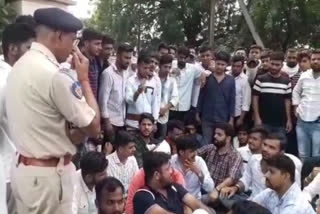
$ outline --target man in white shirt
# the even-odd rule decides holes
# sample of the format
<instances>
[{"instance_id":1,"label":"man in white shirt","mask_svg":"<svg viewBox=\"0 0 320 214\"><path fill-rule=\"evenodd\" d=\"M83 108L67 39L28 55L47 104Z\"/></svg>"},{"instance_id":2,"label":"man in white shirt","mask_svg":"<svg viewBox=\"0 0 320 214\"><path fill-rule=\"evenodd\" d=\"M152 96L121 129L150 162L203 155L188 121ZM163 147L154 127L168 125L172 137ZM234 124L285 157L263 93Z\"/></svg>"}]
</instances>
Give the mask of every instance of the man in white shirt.
<instances>
[{"instance_id":1,"label":"man in white shirt","mask_svg":"<svg viewBox=\"0 0 320 214\"><path fill-rule=\"evenodd\" d=\"M177 85L176 80L172 77L168 76L172 66L173 57L168 54L163 56L160 59L160 67L159 74L158 72L161 82L162 85L161 90L161 101L158 125L157 137L161 139L164 139L167 133L167 125L169 117L169 110L173 107L177 105L179 98Z\"/></svg>"},{"instance_id":2,"label":"man in white shirt","mask_svg":"<svg viewBox=\"0 0 320 214\"><path fill-rule=\"evenodd\" d=\"M295 181L295 164L290 158L285 155L280 155L272 158L267 161L266 182L266 186L269 187L254 197L252 200L257 203L270 210L274 214L316 214L312 207L310 203L305 199L302 193L300 188Z\"/></svg>"},{"instance_id":3,"label":"man in white shirt","mask_svg":"<svg viewBox=\"0 0 320 214\"><path fill-rule=\"evenodd\" d=\"M32 27L28 25L24 24L11 24L6 27L3 32L2 37L2 50L4 54L0 61L0 157L4 167L4 175L7 186L7 198L9 213L14 213L15 208L13 196L11 192L10 181L10 170L15 153L15 148L9 134L8 130L7 117L5 107L5 94L8 74L10 73L13 65L30 47L35 38L35 33ZM6 192L1 192L5 194Z\"/></svg>"},{"instance_id":4,"label":"man in white shirt","mask_svg":"<svg viewBox=\"0 0 320 214\"><path fill-rule=\"evenodd\" d=\"M298 73L300 68L299 69L298 58L298 51L295 49L291 49L293 48L289 49L288 49L286 53L286 62L283 63L282 71L286 73L287 73L290 78L297 74Z\"/></svg>"},{"instance_id":5,"label":"man in white shirt","mask_svg":"<svg viewBox=\"0 0 320 214\"><path fill-rule=\"evenodd\" d=\"M125 122L126 107L125 96L125 92L126 84L128 76L128 66L130 65L133 49L130 45L124 44L120 44L117 50L116 62L111 64L107 69L103 71L100 78L99 99L99 105L100 107L103 126L105 133L109 138L113 136L115 131L124 128Z\"/></svg>"},{"instance_id":6,"label":"man in white shirt","mask_svg":"<svg viewBox=\"0 0 320 214\"><path fill-rule=\"evenodd\" d=\"M246 166L243 176L235 186L223 188L219 196L225 199L227 198L235 201L239 199L239 196L232 198L237 192L240 193L251 190L250 198L254 197L262 191L266 189L265 174L268 169L267 164L268 160L280 155L283 155L286 147L286 143L282 136L277 133L271 133L263 139L262 148L262 154L257 154L253 155ZM300 160L296 157L289 154L284 154L287 156L294 162L295 168L295 181L299 187L300 186L301 180L301 172L302 164ZM228 201L227 204L231 204Z\"/></svg>"},{"instance_id":7,"label":"man in white shirt","mask_svg":"<svg viewBox=\"0 0 320 214\"><path fill-rule=\"evenodd\" d=\"M265 138L267 137L268 133L266 129L261 126L262 127L256 126L258 127L254 127L249 131L248 144L245 146L241 147L237 149L241 156L244 162L243 166L244 170L249 161L254 154L261 154L262 146L262 144Z\"/></svg>"},{"instance_id":8,"label":"man in white shirt","mask_svg":"<svg viewBox=\"0 0 320 214\"><path fill-rule=\"evenodd\" d=\"M184 177L185 183L185 187L192 195L198 199L201 199L202 194L201 193L201 189L202 189L209 193L213 191L214 187L214 183L211 177L206 164L204 160L199 156L196 155L198 146L195 138L187 136L186 137L182 137L178 139L176 143L177 145L177 153L171 157L171 166L175 169L179 171Z\"/></svg>"},{"instance_id":9,"label":"man in white shirt","mask_svg":"<svg viewBox=\"0 0 320 214\"><path fill-rule=\"evenodd\" d=\"M236 88L235 109L235 114L234 114L236 127L238 127L243 126L246 115L250 109L251 101L251 88L248 81L248 77L244 74L243 70L245 61L244 63L245 58L242 56L237 55L232 57L231 61L232 63L232 68L231 66L232 71L229 74L233 76L235 80Z\"/></svg>"},{"instance_id":10,"label":"man in white shirt","mask_svg":"<svg viewBox=\"0 0 320 214\"><path fill-rule=\"evenodd\" d=\"M75 183L72 207L72 214L97 214L97 209L95 205L96 196L95 189L95 185L102 180L107 176L106 170L108 165L108 162L106 158L102 153L96 152L89 152L83 156L80 162L80 170L77 171L74 177Z\"/></svg>"},{"instance_id":11,"label":"man in white shirt","mask_svg":"<svg viewBox=\"0 0 320 214\"><path fill-rule=\"evenodd\" d=\"M293 105L295 109L294 111L298 118L296 130L297 131L298 149L300 158L303 160L310 157L319 157L320 155L320 90L320 50L313 50L311 57L311 69L301 74L300 78L298 82L293 91L292 100Z\"/></svg>"},{"instance_id":12,"label":"man in white shirt","mask_svg":"<svg viewBox=\"0 0 320 214\"><path fill-rule=\"evenodd\" d=\"M200 67L186 62L187 58L189 55L189 49L185 47L179 47L177 53L177 63L173 63L173 69L171 74L176 80L178 86L179 100L178 104L175 107L171 108L170 115L170 120L175 119L183 121L185 116L188 112L190 110L192 97L192 92L194 85L196 79L200 78L200 82L205 78L205 74Z\"/></svg>"},{"instance_id":13,"label":"man in white shirt","mask_svg":"<svg viewBox=\"0 0 320 214\"><path fill-rule=\"evenodd\" d=\"M126 99L127 107L126 124L127 128L133 130L137 130L139 124L138 122L142 113L149 113L153 115L156 122L159 117L160 103L158 103L156 86L156 82L154 78L149 79L149 75L151 67L151 59L150 55L146 54L140 54L138 60L138 69L137 73L130 77L127 82L126 89Z\"/></svg>"},{"instance_id":14,"label":"man in white shirt","mask_svg":"<svg viewBox=\"0 0 320 214\"><path fill-rule=\"evenodd\" d=\"M120 130L115 137L115 143L116 151L106 157L109 163L108 165L107 172L108 176L116 177L124 185L125 193L127 192L130 182L132 178L139 169L136 159L133 155L134 155L136 150L135 145L135 139L132 135L125 131Z\"/></svg>"}]
</instances>

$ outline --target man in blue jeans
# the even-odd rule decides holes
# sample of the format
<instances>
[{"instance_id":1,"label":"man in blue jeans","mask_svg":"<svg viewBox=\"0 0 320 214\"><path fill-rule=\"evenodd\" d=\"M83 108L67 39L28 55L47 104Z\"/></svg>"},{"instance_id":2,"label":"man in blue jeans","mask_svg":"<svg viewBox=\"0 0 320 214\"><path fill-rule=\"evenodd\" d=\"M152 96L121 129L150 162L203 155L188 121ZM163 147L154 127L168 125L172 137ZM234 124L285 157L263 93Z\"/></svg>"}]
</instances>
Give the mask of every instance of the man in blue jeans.
<instances>
[{"instance_id":1,"label":"man in blue jeans","mask_svg":"<svg viewBox=\"0 0 320 214\"><path fill-rule=\"evenodd\" d=\"M235 79L231 76L225 73L227 67L230 59L230 55L225 52L221 51L216 54L216 63L214 72L208 77L206 84L201 91L199 96L196 117L198 122L201 122L202 126L203 142L200 144L205 145L210 143L212 139L213 131L215 130L215 126L219 123L228 123L233 126L235 109Z\"/></svg>"},{"instance_id":2,"label":"man in blue jeans","mask_svg":"<svg viewBox=\"0 0 320 214\"><path fill-rule=\"evenodd\" d=\"M307 158L314 157L320 157L320 50L313 50L311 58L311 69L301 74L301 76L298 82L293 91L293 104L297 118L298 118L296 130L297 134L299 156L304 162Z\"/></svg>"}]
</instances>

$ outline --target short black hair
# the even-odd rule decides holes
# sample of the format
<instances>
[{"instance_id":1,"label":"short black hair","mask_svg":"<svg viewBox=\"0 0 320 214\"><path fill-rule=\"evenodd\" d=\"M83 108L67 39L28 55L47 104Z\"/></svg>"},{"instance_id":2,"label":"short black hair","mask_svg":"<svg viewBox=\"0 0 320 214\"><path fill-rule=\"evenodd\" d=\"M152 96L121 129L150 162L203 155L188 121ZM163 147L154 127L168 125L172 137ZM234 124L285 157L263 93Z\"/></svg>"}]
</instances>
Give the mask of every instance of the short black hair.
<instances>
[{"instance_id":1,"label":"short black hair","mask_svg":"<svg viewBox=\"0 0 320 214\"><path fill-rule=\"evenodd\" d=\"M199 52L202 53L209 51L212 52L212 48L210 46L204 45L199 48Z\"/></svg>"},{"instance_id":2,"label":"short black hair","mask_svg":"<svg viewBox=\"0 0 320 214\"><path fill-rule=\"evenodd\" d=\"M280 51L275 51L271 53L270 56L270 60L284 61L284 53Z\"/></svg>"},{"instance_id":3,"label":"short black hair","mask_svg":"<svg viewBox=\"0 0 320 214\"><path fill-rule=\"evenodd\" d=\"M270 52L268 51L264 51L261 55L261 59L270 58Z\"/></svg>"},{"instance_id":4,"label":"short black hair","mask_svg":"<svg viewBox=\"0 0 320 214\"><path fill-rule=\"evenodd\" d=\"M170 45L169 47L169 51L171 49L175 51L176 53L177 49L174 45Z\"/></svg>"},{"instance_id":5,"label":"short black hair","mask_svg":"<svg viewBox=\"0 0 320 214\"><path fill-rule=\"evenodd\" d=\"M232 209L232 214L272 214L269 210L258 204L252 201L246 200L240 200L236 202L232 205L231 211Z\"/></svg>"},{"instance_id":6,"label":"short black hair","mask_svg":"<svg viewBox=\"0 0 320 214\"><path fill-rule=\"evenodd\" d=\"M11 24L6 26L2 34L2 48L4 56L7 57L8 52L9 50L9 46L13 44L14 45L20 45L20 44L28 41L28 40L36 37L35 31L34 30L30 25L21 23L14 23L16 24Z\"/></svg>"},{"instance_id":7,"label":"short black hair","mask_svg":"<svg viewBox=\"0 0 320 214\"><path fill-rule=\"evenodd\" d=\"M170 159L170 155L163 152L145 152L143 156L143 167L145 174L145 180L146 184L151 180L155 172L159 170L163 165L169 163Z\"/></svg>"},{"instance_id":8,"label":"short black hair","mask_svg":"<svg viewBox=\"0 0 320 214\"><path fill-rule=\"evenodd\" d=\"M265 139L274 140L278 140L280 143L280 149L281 151L285 151L286 149L287 144L286 140L287 141L285 136L284 136L279 133L275 132L272 132L268 134L265 138Z\"/></svg>"},{"instance_id":9,"label":"short black hair","mask_svg":"<svg viewBox=\"0 0 320 214\"><path fill-rule=\"evenodd\" d=\"M230 54L224 51L220 51L216 53L215 58L216 61L223 61L227 63L227 65L230 61Z\"/></svg>"},{"instance_id":10,"label":"short black hair","mask_svg":"<svg viewBox=\"0 0 320 214\"><path fill-rule=\"evenodd\" d=\"M236 131L238 132L236 133L240 132L240 131L249 133L249 130L248 125L244 124L240 126L239 126Z\"/></svg>"},{"instance_id":11,"label":"short black hair","mask_svg":"<svg viewBox=\"0 0 320 214\"><path fill-rule=\"evenodd\" d=\"M176 146L178 155L179 153L179 151L184 151L189 150L196 151L198 147L197 140L194 136L181 136L183 137L179 137L176 141Z\"/></svg>"},{"instance_id":12,"label":"short black hair","mask_svg":"<svg viewBox=\"0 0 320 214\"><path fill-rule=\"evenodd\" d=\"M311 54L311 55L316 54L320 54L320 49L316 49L312 51Z\"/></svg>"},{"instance_id":13,"label":"short black hair","mask_svg":"<svg viewBox=\"0 0 320 214\"><path fill-rule=\"evenodd\" d=\"M287 49L286 53L298 53L298 50L295 48L291 48Z\"/></svg>"},{"instance_id":14,"label":"short black hair","mask_svg":"<svg viewBox=\"0 0 320 214\"><path fill-rule=\"evenodd\" d=\"M116 178L112 177L107 177L105 178L96 184L95 189L96 195L96 199L98 202L102 202L103 199L102 198L105 193L111 193L115 192L117 188L121 188L121 189L124 195L124 187L122 183Z\"/></svg>"},{"instance_id":15,"label":"short black hair","mask_svg":"<svg viewBox=\"0 0 320 214\"><path fill-rule=\"evenodd\" d=\"M117 49L117 54L121 54L125 52L128 53L133 52L134 50L134 49L131 45L124 43L122 44L120 44Z\"/></svg>"},{"instance_id":16,"label":"short black hair","mask_svg":"<svg viewBox=\"0 0 320 214\"><path fill-rule=\"evenodd\" d=\"M232 63L241 62L242 64L243 65L244 65L245 59L245 57L241 55L234 55L231 60Z\"/></svg>"},{"instance_id":17,"label":"short black hair","mask_svg":"<svg viewBox=\"0 0 320 214\"><path fill-rule=\"evenodd\" d=\"M106 169L108 165L108 161L105 156L105 155L99 152L94 151L90 151L83 156L80 161L80 165L82 176L88 175L90 174L94 174L102 172Z\"/></svg>"},{"instance_id":18,"label":"short black hair","mask_svg":"<svg viewBox=\"0 0 320 214\"><path fill-rule=\"evenodd\" d=\"M178 130L184 131L184 125L181 121L177 120L169 120L167 124L167 133L171 132L175 129L180 129Z\"/></svg>"},{"instance_id":19,"label":"short black hair","mask_svg":"<svg viewBox=\"0 0 320 214\"><path fill-rule=\"evenodd\" d=\"M37 25L35 19L34 20L33 16L29 15L21 15L17 17L15 21L15 23L27 24L31 26L34 29L36 26Z\"/></svg>"},{"instance_id":20,"label":"short black hair","mask_svg":"<svg viewBox=\"0 0 320 214\"><path fill-rule=\"evenodd\" d=\"M160 64L159 62L160 66L166 64L171 64L173 60L173 57L169 54L167 54L160 57Z\"/></svg>"},{"instance_id":21,"label":"short black hair","mask_svg":"<svg viewBox=\"0 0 320 214\"><path fill-rule=\"evenodd\" d=\"M154 52L152 52L150 56L152 57L150 58L156 59L159 63L160 61L160 55L158 53Z\"/></svg>"},{"instance_id":22,"label":"short black hair","mask_svg":"<svg viewBox=\"0 0 320 214\"><path fill-rule=\"evenodd\" d=\"M309 53L305 51L302 51L304 52L300 52L298 55L298 58L297 59L299 63L302 62L303 58L308 58L306 59L311 60L311 58L310 53Z\"/></svg>"},{"instance_id":23,"label":"short black hair","mask_svg":"<svg viewBox=\"0 0 320 214\"><path fill-rule=\"evenodd\" d=\"M249 134L255 133L259 133L260 134L262 139L265 139L268 135L268 131L262 126L256 126L252 128L251 129L249 132Z\"/></svg>"},{"instance_id":24,"label":"short black hair","mask_svg":"<svg viewBox=\"0 0 320 214\"><path fill-rule=\"evenodd\" d=\"M88 28L86 29L84 29L82 33L82 40L85 41L100 40L102 40L102 34L101 34L98 32L92 29Z\"/></svg>"},{"instance_id":25,"label":"short black hair","mask_svg":"<svg viewBox=\"0 0 320 214\"><path fill-rule=\"evenodd\" d=\"M102 38L102 42L103 46L105 44L110 44L114 45L115 43L114 39L108 35L103 35Z\"/></svg>"},{"instance_id":26,"label":"short black hair","mask_svg":"<svg viewBox=\"0 0 320 214\"><path fill-rule=\"evenodd\" d=\"M161 42L163 43L160 43L158 47L158 51L160 51L162 49L167 49L169 53L169 46L165 43Z\"/></svg>"},{"instance_id":27,"label":"short black hair","mask_svg":"<svg viewBox=\"0 0 320 214\"><path fill-rule=\"evenodd\" d=\"M270 160L266 160L268 166L276 168L280 170L281 172L290 174L290 179L293 184L295 181L295 165L292 159L287 156L283 154L279 154L281 155L278 155L269 159Z\"/></svg>"},{"instance_id":28,"label":"short black hair","mask_svg":"<svg viewBox=\"0 0 320 214\"><path fill-rule=\"evenodd\" d=\"M184 46L180 46L177 50L178 55L183 55L187 57L190 55L190 51L189 48L188 48Z\"/></svg>"},{"instance_id":29,"label":"short black hair","mask_svg":"<svg viewBox=\"0 0 320 214\"><path fill-rule=\"evenodd\" d=\"M153 123L155 122L155 120L152 114L148 113L143 113L140 115L139 124L141 124L144 119L148 119L149 120Z\"/></svg>"},{"instance_id":30,"label":"short black hair","mask_svg":"<svg viewBox=\"0 0 320 214\"><path fill-rule=\"evenodd\" d=\"M263 51L263 47L259 45L253 44L255 45L251 45L249 49L249 50L256 49L260 49L258 50Z\"/></svg>"},{"instance_id":31,"label":"short black hair","mask_svg":"<svg viewBox=\"0 0 320 214\"><path fill-rule=\"evenodd\" d=\"M143 64L141 63L150 64L152 60L151 60L152 58L150 53L146 52L141 52L138 57L137 64Z\"/></svg>"},{"instance_id":32,"label":"short black hair","mask_svg":"<svg viewBox=\"0 0 320 214\"><path fill-rule=\"evenodd\" d=\"M224 131L227 136L232 137L234 136L234 128L228 123L218 123L215 127L215 129L220 129Z\"/></svg>"},{"instance_id":33,"label":"short black hair","mask_svg":"<svg viewBox=\"0 0 320 214\"><path fill-rule=\"evenodd\" d=\"M135 139L133 135L132 136L129 132L122 130L120 130L120 132L119 130L115 136L114 143L116 148L128 146L127 145L132 142L135 143Z\"/></svg>"}]
</instances>

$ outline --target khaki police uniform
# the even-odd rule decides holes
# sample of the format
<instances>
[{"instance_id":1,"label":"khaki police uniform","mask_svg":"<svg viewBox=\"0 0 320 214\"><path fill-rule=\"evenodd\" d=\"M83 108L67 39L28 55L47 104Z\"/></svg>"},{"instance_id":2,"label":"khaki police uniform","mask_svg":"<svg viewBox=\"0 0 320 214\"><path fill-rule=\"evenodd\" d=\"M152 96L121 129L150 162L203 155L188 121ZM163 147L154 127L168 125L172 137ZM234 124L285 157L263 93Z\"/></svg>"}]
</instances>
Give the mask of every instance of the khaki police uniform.
<instances>
[{"instance_id":1,"label":"khaki police uniform","mask_svg":"<svg viewBox=\"0 0 320 214\"><path fill-rule=\"evenodd\" d=\"M74 187L72 179L75 172L75 168L71 161L71 157L76 153L76 149L68 137L69 131L69 122L80 128L88 126L94 118L96 113L86 102L81 90L80 84L65 72L59 70L59 64L51 51L43 45L39 43L33 43L30 50L23 56L18 61L14 66L8 78L8 88L6 98L6 106L8 117L10 131L18 153L16 162L12 172L12 184L13 193L16 199L18 214L70 214L72 206L73 187Z\"/></svg>"}]
</instances>

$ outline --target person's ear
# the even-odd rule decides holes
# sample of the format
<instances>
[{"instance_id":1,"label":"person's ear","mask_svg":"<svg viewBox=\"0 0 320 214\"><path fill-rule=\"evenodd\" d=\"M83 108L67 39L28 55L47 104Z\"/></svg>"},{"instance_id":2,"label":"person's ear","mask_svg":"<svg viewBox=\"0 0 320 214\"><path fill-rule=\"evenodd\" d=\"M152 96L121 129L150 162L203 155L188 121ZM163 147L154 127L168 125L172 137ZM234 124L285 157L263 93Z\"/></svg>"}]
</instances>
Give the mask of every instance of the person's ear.
<instances>
[{"instance_id":1,"label":"person's ear","mask_svg":"<svg viewBox=\"0 0 320 214\"><path fill-rule=\"evenodd\" d=\"M18 54L18 46L15 44L9 44L8 51L8 55L17 56Z\"/></svg>"}]
</instances>

